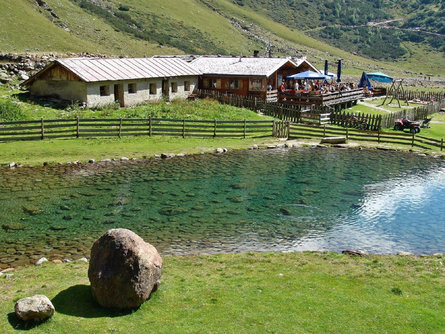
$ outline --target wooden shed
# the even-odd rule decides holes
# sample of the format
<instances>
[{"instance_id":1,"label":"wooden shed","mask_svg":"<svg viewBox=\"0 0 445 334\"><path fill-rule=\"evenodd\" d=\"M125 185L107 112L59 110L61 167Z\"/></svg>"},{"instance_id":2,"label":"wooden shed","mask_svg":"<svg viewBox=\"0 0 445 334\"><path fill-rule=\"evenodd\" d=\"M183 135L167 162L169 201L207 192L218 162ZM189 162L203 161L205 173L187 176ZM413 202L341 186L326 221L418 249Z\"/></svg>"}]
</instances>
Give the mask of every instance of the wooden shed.
<instances>
[{"instance_id":1,"label":"wooden shed","mask_svg":"<svg viewBox=\"0 0 445 334\"><path fill-rule=\"evenodd\" d=\"M93 58L65 58L56 60L24 82L22 86L29 87L31 96L42 97L54 97L64 100L80 102L85 102L88 107L97 107L117 102L122 106L129 106L152 100L186 98L193 92L198 83L198 76L200 72L183 60L176 58L119 58L115 59Z\"/></svg>"}]
</instances>

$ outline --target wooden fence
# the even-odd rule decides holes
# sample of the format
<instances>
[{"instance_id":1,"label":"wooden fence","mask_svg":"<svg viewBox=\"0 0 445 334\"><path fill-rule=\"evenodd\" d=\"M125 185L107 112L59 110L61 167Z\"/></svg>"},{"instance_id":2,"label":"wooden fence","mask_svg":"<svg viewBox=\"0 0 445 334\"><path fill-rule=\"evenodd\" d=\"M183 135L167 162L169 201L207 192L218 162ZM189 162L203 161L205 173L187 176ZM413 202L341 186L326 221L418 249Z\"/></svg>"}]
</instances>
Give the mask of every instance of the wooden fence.
<instances>
[{"instance_id":1,"label":"wooden fence","mask_svg":"<svg viewBox=\"0 0 445 334\"><path fill-rule=\"evenodd\" d=\"M357 114L351 113L342 111L344 112L332 112L330 115L330 123L334 125L338 125L343 127L356 128L362 130L367 130L376 131L381 129L382 116L378 115L362 114L363 113Z\"/></svg>"},{"instance_id":2,"label":"wooden fence","mask_svg":"<svg viewBox=\"0 0 445 334\"><path fill-rule=\"evenodd\" d=\"M408 90L404 90L404 96L400 98L404 100L406 99L409 100L418 100L426 102L442 101L445 100L445 91L439 92L416 91ZM390 90L389 95L393 94Z\"/></svg>"},{"instance_id":3,"label":"wooden fence","mask_svg":"<svg viewBox=\"0 0 445 334\"><path fill-rule=\"evenodd\" d=\"M411 109L406 109L398 112L394 112L390 114L383 116L381 122L381 128L391 128L394 126L394 122L398 119L401 119L405 117L411 120L425 120L430 115L434 113L440 112L441 108L445 105L445 100L439 102L434 102L421 106Z\"/></svg>"},{"instance_id":4,"label":"wooden fence","mask_svg":"<svg viewBox=\"0 0 445 334\"><path fill-rule=\"evenodd\" d=\"M208 90L198 90L198 96L203 97L208 97L217 100L221 103L246 108L280 119L298 123L302 122L306 122L320 124L326 124L330 122L329 113L323 112L321 108L312 110L308 106L304 106L296 104L292 104L272 102L268 102L258 97L246 96L227 95L216 91Z\"/></svg>"},{"instance_id":5,"label":"wooden fence","mask_svg":"<svg viewBox=\"0 0 445 334\"><path fill-rule=\"evenodd\" d=\"M406 145L427 149L440 149L441 152L444 147L444 143L443 138L439 140L418 135L402 132L363 131L362 130L347 128L340 128L328 126L321 126L302 124L290 124L288 136L289 139L310 139L328 137L335 137L342 136L349 140L358 141L365 141L379 143L385 143Z\"/></svg>"},{"instance_id":6,"label":"wooden fence","mask_svg":"<svg viewBox=\"0 0 445 334\"><path fill-rule=\"evenodd\" d=\"M166 135L186 137L228 137L239 138L269 136L274 132L274 120L268 120L189 120L154 118L90 119L46 120L42 120L0 123L0 141L35 140L50 138L100 137L105 136L109 137Z\"/></svg>"}]
</instances>

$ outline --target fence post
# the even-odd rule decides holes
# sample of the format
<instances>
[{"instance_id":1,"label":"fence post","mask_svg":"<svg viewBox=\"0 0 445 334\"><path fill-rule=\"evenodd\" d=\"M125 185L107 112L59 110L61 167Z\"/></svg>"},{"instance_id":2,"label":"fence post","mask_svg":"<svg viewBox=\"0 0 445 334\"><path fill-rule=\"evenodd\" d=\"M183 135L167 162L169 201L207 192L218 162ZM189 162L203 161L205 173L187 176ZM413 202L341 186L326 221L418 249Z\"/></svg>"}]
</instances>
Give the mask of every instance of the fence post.
<instances>
[{"instance_id":1,"label":"fence post","mask_svg":"<svg viewBox=\"0 0 445 334\"><path fill-rule=\"evenodd\" d=\"M41 138L43 141L44 137L44 120L42 116L41 118Z\"/></svg>"},{"instance_id":2,"label":"fence post","mask_svg":"<svg viewBox=\"0 0 445 334\"><path fill-rule=\"evenodd\" d=\"M415 133L412 133L412 148L414 146L415 138Z\"/></svg>"},{"instance_id":3,"label":"fence post","mask_svg":"<svg viewBox=\"0 0 445 334\"><path fill-rule=\"evenodd\" d=\"M214 119L214 137L216 137L216 131L217 125L217 121L218 120Z\"/></svg>"},{"instance_id":4,"label":"fence post","mask_svg":"<svg viewBox=\"0 0 445 334\"><path fill-rule=\"evenodd\" d=\"M119 127L118 137L121 138L122 124L122 118L120 118L120 122Z\"/></svg>"},{"instance_id":5,"label":"fence post","mask_svg":"<svg viewBox=\"0 0 445 334\"><path fill-rule=\"evenodd\" d=\"M380 143L380 128L378 131L378 143Z\"/></svg>"},{"instance_id":6,"label":"fence post","mask_svg":"<svg viewBox=\"0 0 445 334\"><path fill-rule=\"evenodd\" d=\"M247 132L246 125L246 119L244 119L244 138L246 138L246 130Z\"/></svg>"},{"instance_id":7,"label":"fence post","mask_svg":"<svg viewBox=\"0 0 445 334\"><path fill-rule=\"evenodd\" d=\"M149 136L152 136L152 118L153 117L149 116Z\"/></svg>"},{"instance_id":8,"label":"fence post","mask_svg":"<svg viewBox=\"0 0 445 334\"><path fill-rule=\"evenodd\" d=\"M79 138L80 134L80 127L79 116L77 116L76 121L76 137Z\"/></svg>"},{"instance_id":9,"label":"fence post","mask_svg":"<svg viewBox=\"0 0 445 334\"><path fill-rule=\"evenodd\" d=\"M349 138L348 131L348 127L346 127L346 140L350 139Z\"/></svg>"},{"instance_id":10,"label":"fence post","mask_svg":"<svg viewBox=\"0 0 445 334\"><path fill-rule=\"evenodd\" d=\"M183 119L183 120L182 135L184 139L185 137L185 119Z\"/></svg>"},{"instance_id":11,"label":"fence post","mask_svg":"<svg viewBox=\"0 0 445 334\"><path fill-rule=\"evenodd\" d=\"M276 121L274 118L273 123L272 132L272 136L275 137L276 135Z\"/></svg>"},{"instance_id":12,"label":"fence post","mask_svg":"<svg viewBox=\"0 0 445 334\"><path fill-rule=\"evenodd\" d=\"M290 121L287 121L287 133L286 138L288 139L290 135Z\"/></svg>"},{"instance_id":13,"label":"fence post","mask_svg":"<svg viewBox=\"0 0 445 334\"><path fill-rule=\"evenodd\" d=\"M326 124L324 124L323 129L323 137L326 137Z\"/></svg>"},{"instance_id":14,"label":"fence post","mask_svg":"<svg viewBox=\"0 0 445 334\"><path fill-rule=\"evenodd\" d=\"M442 152L443 148L443 138L441 138L441 144L440 149Z\"/></svg>"}]
</instances>

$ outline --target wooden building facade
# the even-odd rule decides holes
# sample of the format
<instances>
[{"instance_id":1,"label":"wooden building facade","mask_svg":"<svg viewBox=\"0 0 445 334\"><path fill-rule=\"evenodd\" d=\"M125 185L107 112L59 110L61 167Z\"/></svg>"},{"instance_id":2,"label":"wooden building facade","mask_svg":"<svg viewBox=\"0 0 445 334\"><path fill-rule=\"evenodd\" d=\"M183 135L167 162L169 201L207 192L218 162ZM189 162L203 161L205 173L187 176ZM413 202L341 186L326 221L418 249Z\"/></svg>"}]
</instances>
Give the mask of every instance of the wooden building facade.
<instances>
[{"instance_id":1,"label":"wooden building facade","mask_svg":"<svg viewBox=\"0 0 445 334\"><path fill-rule=\"evenodd\" d=\"M264 98L268 91L276 91L286 76L310 70L317 71L317 69L305 59L293 60L286 58L267 58L245 57L208 57L204 56L194 60L190 63L195 69L202 73L199 79L198 88L206 90L214 90L224 94L231 94L245 96L256 96Z\"/></svg>"}]
</instances>

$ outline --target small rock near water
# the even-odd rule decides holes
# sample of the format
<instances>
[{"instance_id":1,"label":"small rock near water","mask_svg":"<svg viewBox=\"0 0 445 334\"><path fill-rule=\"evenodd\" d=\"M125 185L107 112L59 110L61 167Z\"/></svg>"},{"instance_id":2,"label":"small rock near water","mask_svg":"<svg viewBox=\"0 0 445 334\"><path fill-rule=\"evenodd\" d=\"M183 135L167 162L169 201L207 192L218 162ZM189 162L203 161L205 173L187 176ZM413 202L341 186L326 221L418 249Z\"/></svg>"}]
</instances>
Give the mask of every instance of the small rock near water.
<instances>
[{"instance_id":1,"label":"small rock near water","mask_svg":"<svg viewBox=\"0 0 445 334\"><path fill-rule=\"evenodd\" d=\"M91 283L92 294L94 298L102 307L122 309L133 309L139 307L156 290L160 283L162 268L162 260L155 247L146 242L135 233L127 229L110 229L93 244L88 272L88 276Z\"/></svg>"},{"instance_id":2,"label":"small rock near water","mask_svg":"<svg viewBox=\"0 0 445 334\"><path fill-rule=\"evenodd\" d=\"M15 313L21 320L26 321L37 321L37 322L46 320L53 316L55 309L51 302L46 296L42 295L34 295L36 296L23 298L17 301L15 305Z\"/></svg>"},{"instance_id":3,"label":"small rock near water","mask_svg":"<svg viewBox=\"0 0 445 334\"><path fill-rule=\"evenodd\" d=\"M37 265L40 265L45 262L48 262L48 259L45 257L40 258L35 264L35 265L39 266Z\"/></svg>"},{"instance_id":4,"label":"small rock near water","mask_svg":"<svg viewBox=\"0 0 445 334\"><path fill-rule=\"evenodd\" d=\"M218 153L224 153L224 149L222 148L216 148L215 152Z\"/></svg>"},{"instance_id":5,"label":"small rock near water","mask_svg":"<svg viewBox=\"0 0 445 334\"><path fill-rule=\"evenodd\" d=\"M353 256L365 257L369 254L363 251L355 250L345 250L341 252L343 253L341 254L345 254Z\"/></svg>"}]
</instances>

